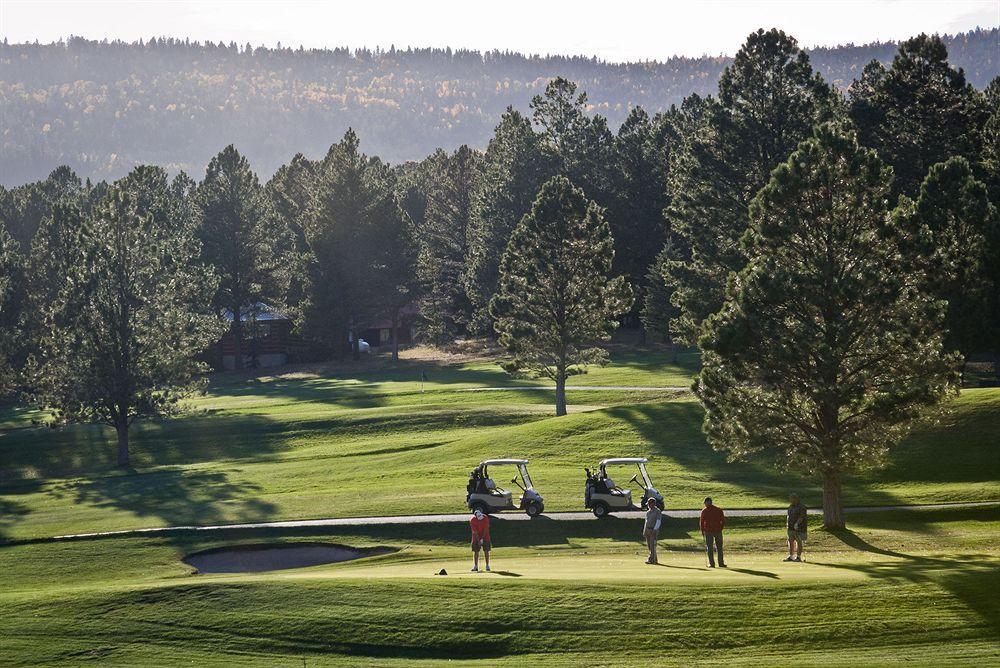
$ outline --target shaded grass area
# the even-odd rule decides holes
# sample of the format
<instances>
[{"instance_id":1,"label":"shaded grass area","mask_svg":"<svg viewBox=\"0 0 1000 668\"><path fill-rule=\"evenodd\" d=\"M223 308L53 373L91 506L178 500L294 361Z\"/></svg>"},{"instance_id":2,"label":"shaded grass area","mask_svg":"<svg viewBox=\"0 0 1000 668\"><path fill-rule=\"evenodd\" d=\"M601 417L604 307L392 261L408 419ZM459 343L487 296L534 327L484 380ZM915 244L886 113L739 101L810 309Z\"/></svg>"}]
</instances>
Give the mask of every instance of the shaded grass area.
<instances>
[{"instance_id":1,"label":"shaded grass area","mask_svg":"<svg viewBox=\"0 0 1000 668\"><path fill-rule=\"evenodd\" d=\"M114 469L114 434L95 426L55 430L30 425L39 415L11 409L0 416L0 541L72 533L157 526L353 516L456 512L463 510L467 472L484 457L528 456L535 484L545 497L547 510L582 510L583 468L609 456L650 456L650 473L672 508L698 507L708 494L727 507L781 506L791 488L799 491L812 506L820 502L816 481L785 474L767 462L731 463L707 446L701 431L702 410L688 395L669 392L583 391L571 395L571 416L552 418L550 391L462 392L466 387L517 384L492 364L412 365L327 377L293 376L250 378L220 375L184 418L138 425L134 432L134 470L123 472ZM847 481L846 503L860 505L986 500L997 498L996 480L1000 479L1000 389L966 390L937 423L920 426L884 469ZM613 364L574 379L574 383L664 385L690 379L698 360L686 353L673 365L663 351L619 351ZM421 392L420 371L428 375ZM626 481L632 471L614 476Z\"/></svg>"},{"instance_id":2,"label":"shaded grass area","mask_svg":"<svg viewBox=\"0 0 1000 668\"><path fill-rule=\"evenodd\" d=\"M740 665L772 664L793 655L796 663L842 665L845 656L864 664L904 661L927 665L993 662L998 655L1000 506L973 510L921 511L859 515L852 533L812 532L805 565L780 563L781 523L773 518L735 518L728 532L730 571L705 569L693 521L670 520L661 549L662 568L642 566L634 522L498 522L494 529L496 568L514 577L469 574L464 524L363 527L305 532L262 530L154 538L104 539L0 547L0 566L16 585L0 592L0 635L5 638L6 659L19 666L99 659L102 664L240 663L290 665L356 662L393 664L483 659L502 664L685 664L711 660ZM403 548L399 553L343 564L267 574L195 576L178 559L188 551L263 539L286 542L323 540L363 546L389 544ZM444 564L452 575L432 575Z\"/></svg>"}]
</instances>

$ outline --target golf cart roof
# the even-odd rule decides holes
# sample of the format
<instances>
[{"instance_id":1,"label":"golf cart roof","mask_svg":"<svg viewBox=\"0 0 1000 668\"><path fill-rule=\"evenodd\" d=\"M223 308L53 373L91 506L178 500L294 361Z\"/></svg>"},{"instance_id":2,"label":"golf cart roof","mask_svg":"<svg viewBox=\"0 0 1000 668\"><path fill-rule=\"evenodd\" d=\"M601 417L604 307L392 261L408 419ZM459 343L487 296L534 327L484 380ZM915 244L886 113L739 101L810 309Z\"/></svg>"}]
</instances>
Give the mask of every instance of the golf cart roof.
<instances>
[{"instance_id":1,"label":"golf cart roof","mask_svg":"<svg viewBox=\"0 0 1000 668\"><path fill-rule=\"evenodd\" d=\"M480 466L505 465L519 465L528 463L528 459L492 459L488 460L485 460L480 463Z\"/></svg>"},{"instance_id":2,"label":"golf cart roof","mask_svg":"<svg viewBox=\"0 0 1000 668\"><path fill-rule=\"evenodd\" d=\"M649 459L640 457L630 457L626 458L611 458L600 461L600 466L613 465L647 463Z\"/></svg>"}]
</instances>

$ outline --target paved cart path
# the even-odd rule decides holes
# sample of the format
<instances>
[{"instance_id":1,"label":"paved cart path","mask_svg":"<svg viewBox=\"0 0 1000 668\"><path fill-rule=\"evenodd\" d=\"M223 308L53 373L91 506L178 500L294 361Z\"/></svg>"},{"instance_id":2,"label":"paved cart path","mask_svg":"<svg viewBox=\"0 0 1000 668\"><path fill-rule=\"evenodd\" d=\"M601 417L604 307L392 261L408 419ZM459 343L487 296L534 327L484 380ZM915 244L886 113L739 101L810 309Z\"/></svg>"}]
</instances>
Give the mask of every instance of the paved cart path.
<instances>
[{"instance_id":1,"label":"paved cart path","mask_svg":"<svg viewBox=\"0 0 1000 668\"><path fill-rule=\"evenodd\" d=\"M54 537L55 540L62 540L119 536L136 536L177 532L280 528L291 528L384 525L460 522L467 522L470 513L315 519L213 525L187 525L64 535ZM852 507L845 508L845 513L855 513L980 507L1000 504L1000 500L978 502ZM726 509L727 517L783 516L787 508L763 508L759 509ZM591 512L554 512L541 514L541 518L560 521L598 521ZM669 510L664 514L669 518L694 518L700 515L701 509ZM494 517L506 521L532 521L525 513L505 513ZM613 512L613 517L639 519L645 514L641 511ZM822 509L809 509L811 515L821 515Z\"/></svg>"},{"instance_id":2,"label":"paved cart path","mask_svg":"<svg viewBox=\"0 0 1000 668\"><path fill-rule=\"evenodd\" d=\"M690 386L592 386L568 385L564 388L568 391L635 391L644 392L667 391L690 391ZM484 387L464 388L456 391L461 392L519 391L555 391L555 386L493 386Z\"/></svg>"}]
</instances>

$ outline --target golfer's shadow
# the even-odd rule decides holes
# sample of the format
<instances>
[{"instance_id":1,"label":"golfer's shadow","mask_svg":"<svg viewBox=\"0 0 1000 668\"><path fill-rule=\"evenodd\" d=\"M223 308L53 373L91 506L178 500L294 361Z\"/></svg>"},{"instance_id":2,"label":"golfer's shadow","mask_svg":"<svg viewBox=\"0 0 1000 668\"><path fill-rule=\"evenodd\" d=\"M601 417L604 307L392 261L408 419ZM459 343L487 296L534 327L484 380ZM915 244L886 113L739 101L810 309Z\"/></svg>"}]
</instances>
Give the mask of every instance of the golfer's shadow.
<instances>
[{"instance_id":1,"label":"golfer's shadow","mask_svg":"<svg viewBox=\"0 0 1000 668\"><path fill-rule=\"evenodd\" d=\"M664 563L657 563L653 566L667 567L666 568L687 570L704 571L709 570L705 568L695 567L680 566Z\"/></svg>"},{"instance_id":2,"label":"golfer's shadow","mask_svg":"<svg viewBox=\"0 0 1000 668\"><path fill-rule=\"evenodd\" d=\"M765 571L761 571L749 569L741 568L729 568L728 570L735 572L756 576L766 577L773 579L780 579L778 575L774 573Z\"/></svg>"},{"instance_id":3,"label":"golfer's shadow","mask_svg":"<svg viewBox=\"0 0 1000 668\"><path fill-rule=\"evenodd\" d=\"M504 570L497 570L492 572L493 574L502 576L513 577L522 577L522 575L518 573L513 572Z\"/></svg>"}]
</instances>

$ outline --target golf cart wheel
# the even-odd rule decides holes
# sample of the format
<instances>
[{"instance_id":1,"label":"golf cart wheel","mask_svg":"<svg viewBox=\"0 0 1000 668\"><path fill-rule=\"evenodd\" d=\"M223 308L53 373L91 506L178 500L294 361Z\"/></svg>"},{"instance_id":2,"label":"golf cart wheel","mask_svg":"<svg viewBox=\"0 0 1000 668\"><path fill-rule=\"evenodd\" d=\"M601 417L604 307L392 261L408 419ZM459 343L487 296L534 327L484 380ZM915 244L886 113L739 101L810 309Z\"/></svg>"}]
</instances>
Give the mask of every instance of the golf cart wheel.
<instances>
[{"instance_id":1,"label":"golf cart wheel","mask_svg":"<svg viewBox=\"0 0 1000 668\"><path fill-rule=\"evenodd\" d=\"M592 509L593 514L597 518L602 518L607 517L609 510L608 506L604 503L599 502L594 505Z\"/></svg>"},{"instance_id":2,"label":"golf cart wheel","mask_svg":"<svg viewBox=\"0 0 1000 668\"><path fill-rule=\"evenodd\" d=\"M484 514L489 514L489 510L486 504L479 502L475 502L477 503L472 504L471 509L473 513L478 510Z\"/></svg>"},{"instance_id":3,"label":"golf cart wheel","mask_svg":"<svg viewBox=\"0 0 1000 668\"><path fill-rule=\"evenodd\" d=\"M658 500L656 503L657 507L662 511L666 510L665 509L665 504L663 500Z\"/></svg>"},{"instance_id":4,"label":"golf cart wheel","mask_svg":"<svg viewBox=\"0 0 1000 668\"><path fill-rule=\"evenodd\" d=\"M532 502L528 504L526 508L526 512L529 517L537 517L541 513L542 509L539 503Z\"/></svg>"}]
</instances>

